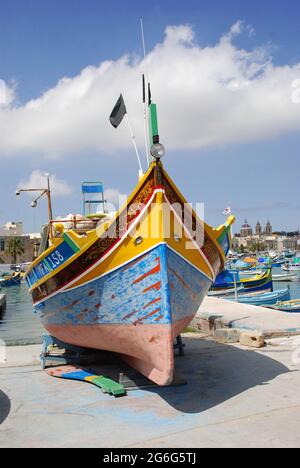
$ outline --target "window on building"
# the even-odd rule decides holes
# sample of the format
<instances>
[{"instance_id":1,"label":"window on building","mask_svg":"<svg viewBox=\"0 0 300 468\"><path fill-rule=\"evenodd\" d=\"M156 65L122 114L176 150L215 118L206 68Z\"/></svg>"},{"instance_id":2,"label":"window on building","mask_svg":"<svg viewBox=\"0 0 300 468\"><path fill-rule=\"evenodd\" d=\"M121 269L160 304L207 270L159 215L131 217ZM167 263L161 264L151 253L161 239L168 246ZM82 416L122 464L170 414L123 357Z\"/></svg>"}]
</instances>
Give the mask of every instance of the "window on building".
<instances>
[{"instance_id":1,"label":"window on building","mask_svg":"<svg viewBox=\"0 0 300 468\"><path fill-rule=\"evenodd\" d=\"M4 239L0 239L0 251L3 251L1 252L5 251L5 243Z\"/></svg>"}]
</instances>

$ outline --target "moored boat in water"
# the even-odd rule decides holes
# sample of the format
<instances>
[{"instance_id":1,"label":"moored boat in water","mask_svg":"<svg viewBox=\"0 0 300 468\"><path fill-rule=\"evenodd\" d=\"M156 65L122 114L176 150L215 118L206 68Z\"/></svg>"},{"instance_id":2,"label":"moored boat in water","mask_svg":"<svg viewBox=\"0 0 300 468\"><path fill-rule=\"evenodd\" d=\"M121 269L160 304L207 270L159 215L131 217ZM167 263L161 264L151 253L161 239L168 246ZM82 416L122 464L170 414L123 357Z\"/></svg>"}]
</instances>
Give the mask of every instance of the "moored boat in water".
<instances>
[{"instance_id":1,"label":"moored boat in water","mask_svg":"<svg viewBox=\"0 0 300 468\"><path fill-rule=\"evenodd\" d=\"M300 258L296 257L298 258L294 258L293 261L285 263L281 268L285 271L291 272L296 271L300 271Z\"/></svg>"},{"instance_id":2,"label":"moored boat in water","mask_svg":"<svg viewBox=\"0 0 300 468\"><path fill-rule=\"evenodd\" d=\"M298 300L293 300L281 302L279 302L273 306L271 307L274 309L282 312L295 313L300 313L300 299L296 299Z\"/></svg>"},{"instance_id":3,"label":"moored boat in water","mask_svg":"<svg viewBox=\"0 0 300 468\"><path fill-rule=\"evenodd\" d=\"M273 291L272 274L272 269L268 269L260 274L246 278L241 278L238 271L225 270L219 274L211 289L213 291L217 291L221 290L232 289L242 286L246 291L251 292L267 290Z\"/></svg>"},{"instance_id":4,"label":"moored boat in water","mask_svg":"<svg viewBox=\"0 0 300 468\"><path fill-rule=\"evenodd\" d=\"M298 275L294 273L283 273L281 274L272 274L273 283L274 282L290 282L297 281L300 279Z\"/></svg>"},{"instance_id":5,"label":"moored boat in water","mask_svg":"<svg viewBox=\"0 0 300 468\"><path fill-rule=\"evenodd\" d=\"M148 170L124 205L113 217L105 216L100 221L89 218L89 223L96 221L93 229L77 231L75 227L68 229L62 223L50 221L49 245L28 269L25 275L36 311L47 331L63 342L89 348L112 351L120 354L128 363L157 384L164 385L172 382L174 364L173 341L192 320L211 285L224 267L226 255L230 247L230 232L234 217L230 217L226 223L217 229L212 228L199 219L164 169L157 150L159 145L158 133L153 130L153 160ZM150 120L153 129L157 127L155 109L150 107Z\"/></svg>"},{"instance_id":6,"label":"moored boat in water","mask_svg":"<svg viewBox=\"0 0 300 468\"><path fill-rule=\"evenodd\" d=\"M252 294L246 295L248 294L242 294L238 296L237 302L244 304L254 305L259 306L271 305L275 304L279 301L286 301L290 300L290 292L289 288L276 291L267 293L258 293ZM235 299L231 298L229 300L237 300Z\"/></svg>"},{"instance_id":7,"label":"moored boat in water","mask_svg":"<svg viewBox=\"0 0 300 468\"><path fill-rule=\"evenodd\" d=\"M4 273L0 278L0 286L5 287L9 287L13 286L20 285L21 281L21 272L16 272L12 273Z\"/></svg>"}]
</instances>

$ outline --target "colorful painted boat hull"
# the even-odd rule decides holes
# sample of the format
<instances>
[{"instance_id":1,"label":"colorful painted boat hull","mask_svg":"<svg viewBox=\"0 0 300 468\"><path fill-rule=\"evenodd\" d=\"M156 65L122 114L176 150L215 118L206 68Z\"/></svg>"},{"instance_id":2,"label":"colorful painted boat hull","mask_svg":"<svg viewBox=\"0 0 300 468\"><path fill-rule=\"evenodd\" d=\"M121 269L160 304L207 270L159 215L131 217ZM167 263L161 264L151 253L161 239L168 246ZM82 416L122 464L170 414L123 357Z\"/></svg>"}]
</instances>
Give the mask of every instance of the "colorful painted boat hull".
<instances>
[{"instance_id":1,"label":"colorful painted boat hull","mask_svg":"<svg viewBox=\"0 0 300 468\"><path fill-rule=\"evenodd\" d=\"M162 385L172 381L173 375L173 341L190 322L196 313L211 284L209 279L166 245L162 244L121 268L74 290L61 293L40 304L36 309L44 326L50 334L67 343L98 349L107 350L122 354L128 362L149 378Z\"/></svg>"},{"instance_id":2,"label":"colorful painted boat hull","mask_svg":"<svg viewBox=\"0 0 300 468\"><path fill-rule=\"evenodd\" d=\"M227 289L231 289L235 287L234 278L235 272L236 274L236 286L239 287L243 286L245 292L249 292L268 291L268 290L273 291L272 272L270 268L262 274L256 277L244 278L241 279L238 272L236 272L230 270L226 270L219 275L218 276L212 287L213 291L223 290Z\"/></svg>"},{"instance_id":3,"label":"colorful painted boat hull","mask_svg":"<svg viewBox=\"0 0 300 468\"><path fill-rule=\"evenodd\" d=\"M17 274L15 275L10 277L4 278L0 280L0 285L3 287L9 287L19 285L21 284L21 274Z\"/></svg>"},{"instance_id":4,"label":"colorful painted boat hull","mask_svg":"<svg viewBox=\"0 0 300 468\"><path fill-rule=\"evenodd\" d=\"M280 301L290 301L290 292L288 288L285 289L281 290L270 293L264 293L256 295L250 296L252 295L242 295L238 296L237 302L244 304L254 305L258 306L273 305Z\"/></svg>"},{"instance_id":5,"label":"colorful painted boat hull","mask_svg":"<svg viewBox=\"0 0 300 468\"><path fill-rule=\"evenodd\" d=\"M216 275L223 269L226 255L230 246L230 227L235 217L230 217L226 224L215 230L200 221L163 169L161 163L155 162L114 219L83 236L72 230L63 233L53 240L53 245L32 264L25 275L36 311L48 332L63 342L84 347L112 351L120 354L135 368L159 385L166 385L172 381L174 364L173 342L193 318Z\"/></svg>"}]
</instances>

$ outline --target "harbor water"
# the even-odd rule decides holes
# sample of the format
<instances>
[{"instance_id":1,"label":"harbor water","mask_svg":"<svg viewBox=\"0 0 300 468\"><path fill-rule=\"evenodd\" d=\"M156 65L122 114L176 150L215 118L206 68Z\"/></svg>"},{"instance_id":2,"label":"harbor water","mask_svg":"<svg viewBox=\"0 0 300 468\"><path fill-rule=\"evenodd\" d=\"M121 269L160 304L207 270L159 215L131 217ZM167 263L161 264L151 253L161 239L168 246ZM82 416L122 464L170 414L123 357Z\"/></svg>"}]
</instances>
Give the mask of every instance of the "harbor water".
<instances>
[{"instance_id":1,"label":"harbor water","mask_svg":"<svg viewBox=\"0 0 300 468\"><path fill-rule=\"evenodd\" d=\"M6 310L0 319L0 339L4 340L7 345L15 345L40 343L42 335L45 332L34 312L26 283L22 281L21 285L7 288L2 288L1 293L6 294L7 300L7 306ZM274 282L274 290L284 289L288 287L290 288L291 299L300 299L300 275L298 273L299 281L291 282ZM282 273L281 268L274 268L272 273L277 274Z\"/></svg>"},{"instance_id":2,"label":"harbor water","mask_svg":"<svg viewBox=\"0 0 300 468\"><path fill-rule=\"evenodd\" d=\"M22 281L21 285L1 289L1 293L6 294L6 309L0 318L0 338L8 345L36 344L41 342L41 337L44 332L39 320L34 313L26 283Z\"/></svg>"}]
</instances>

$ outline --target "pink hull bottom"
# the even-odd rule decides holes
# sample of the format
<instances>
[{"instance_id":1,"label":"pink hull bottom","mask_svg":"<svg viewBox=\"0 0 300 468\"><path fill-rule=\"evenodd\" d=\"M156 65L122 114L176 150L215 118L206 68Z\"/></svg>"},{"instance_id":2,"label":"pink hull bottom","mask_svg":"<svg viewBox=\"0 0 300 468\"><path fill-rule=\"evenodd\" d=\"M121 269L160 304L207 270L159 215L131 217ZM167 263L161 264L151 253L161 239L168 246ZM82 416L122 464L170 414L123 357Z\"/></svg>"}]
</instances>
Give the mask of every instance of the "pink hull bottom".
<instances>
[{"instance_id":1,"label":"pink hull bottom","mask_svg":"<svg viewBox=\"0 0 300 468\"><path fill-rule=\"evenodd\" d=\"M108 324L94 325L44 325L48 332L63 342L79 346L119 353L124 360L131 366L158 385L166 385L171 383L173 379L174 361L174 353L173 346L174 340L192 320L193 316L179 320L173 324L161 325L144 324L138 325L112 325Z\"/></svg>"}]
</instances>

